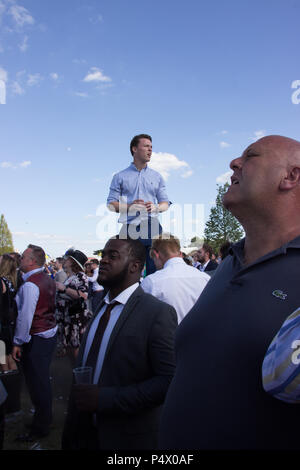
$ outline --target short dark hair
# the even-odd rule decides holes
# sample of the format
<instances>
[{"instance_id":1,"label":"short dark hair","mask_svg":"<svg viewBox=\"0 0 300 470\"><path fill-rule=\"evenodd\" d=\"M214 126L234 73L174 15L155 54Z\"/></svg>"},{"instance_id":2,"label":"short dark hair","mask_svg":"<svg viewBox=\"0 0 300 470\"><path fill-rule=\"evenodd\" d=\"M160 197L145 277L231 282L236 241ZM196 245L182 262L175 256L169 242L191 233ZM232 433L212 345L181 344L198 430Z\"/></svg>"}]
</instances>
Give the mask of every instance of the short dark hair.
<instances>
[{"instance_id":1,"label":"short dark hair","mask_svg":"<svg viewBox=\"0 0 300 470\"><path fill-rule=\"evenodd\" d=\"M140 140L141 139L147 139L151 141L152 143L152 137L150 135L144 134L141 134L134 136L130 143L130 151L133 157L133 153L132 149L133 147L137 147Z\"/></svg>"},{"instance_id":2,"label":"short dark hair","mask_svg":"<svg viewBox=\"0 0 300 470\"><path fill-rule=\"evenodd\" d=\"M142 270L145 264L146 260L146 250L144 246L139 239L135 240L128 237L127 239L119 238L119 234L115 236L110 239L118 239L128 244L129 246L130 254L131 258L132 258L139 261Z\"/></svg>"},{"instance_id":3,"label":"short dark hair","mask_svg":"<svg viewBox=\"0 0 300 470\"><path fill-rule=\"evenodd\" d=\"M99 260L97 259L91 259L88 261L92 264L96 264L99 265Z\"/></svg>"},{"instance_id":4,"label":"short dark hair","mask_svg":"<svg viewBox=\"0 0 300 470\"><path fill-rule=\"evenodd\" d=\"M44 250L40 247L35 245L29 244L27 248L31 249L33 258L38 266L44 266L46 260L46 256Z\"/></svg>"},{"instance_id":5,"label":"short dark hair","mask_svg":"<svg viewBox=\"0 0 300 470\"><path fill-rule=\"evenodd\" d=\"M63 264L64 258L62 257L57 257L56 260L59 264Z\"/></svg>"},{"instance_id":6,"label":"short dark hair","mask_svg":"<svg viewBox=\"0 0 300 470\"><path fill-rule=\"evenodd\" d=\"M203 248L204 252L208 252L209 254L210 259L213 253L213 250L211 246L209 244L205 243L204 243L202 247L202 250Z\"/></svg>"},{"instance_id":7,"label":"short dark hair","mask_svg":"<svg viewBox=\"0 0 300 470\"><path fill-rule=\"evenodd\" d=\"M220 250L220 255L222 260L226 258L226 256L228 256L231 246L231 242L227 241L225 241L221 246L219 252Z\"/></svg>"}]
</instances>

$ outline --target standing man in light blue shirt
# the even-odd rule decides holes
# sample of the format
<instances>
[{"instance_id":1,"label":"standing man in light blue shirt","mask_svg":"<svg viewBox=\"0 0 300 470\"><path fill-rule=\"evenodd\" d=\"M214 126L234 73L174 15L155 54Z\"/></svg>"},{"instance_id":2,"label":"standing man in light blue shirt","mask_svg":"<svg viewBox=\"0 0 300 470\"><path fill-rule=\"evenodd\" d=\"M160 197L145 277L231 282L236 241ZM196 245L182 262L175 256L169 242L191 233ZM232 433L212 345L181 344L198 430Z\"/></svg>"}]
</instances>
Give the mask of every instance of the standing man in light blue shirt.
<instances>
[{"instance_id":1,"label":"standing man in light blue shirt","mask_svg":"<svg viewBox=\"0 0 300 470\"><path fill-rule=\"evenodd\" d=\"M141 134L134 137L131 141L130 146L130 150L133 157L133 161L130 166L114 175L111 184L107 202L108 208L112 211L120 213L119 222L123 224L120 233L120 237L125 239L129 237L133 239L140 239L147 251L146 264L146 271L147 275L155 272L156 268L149 254L153 238L163 232L158 220L159 213L166 211L169 207L170 203L166 192L165 183L161 175L156 171L148 167L147 163L150 161L152 153L152 137L146 134Z\"/></svg>"}]
</instances>

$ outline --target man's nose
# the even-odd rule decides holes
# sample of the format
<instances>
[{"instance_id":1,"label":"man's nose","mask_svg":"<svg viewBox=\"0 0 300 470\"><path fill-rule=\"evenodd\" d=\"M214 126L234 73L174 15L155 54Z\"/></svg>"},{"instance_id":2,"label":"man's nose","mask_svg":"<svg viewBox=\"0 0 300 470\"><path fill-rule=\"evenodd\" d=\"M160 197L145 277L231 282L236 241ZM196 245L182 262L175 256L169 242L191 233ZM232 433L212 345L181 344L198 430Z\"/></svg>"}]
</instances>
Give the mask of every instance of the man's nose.
<instances>
[{"instance_id":1,"label":"man's nose","mask_svg":"<svg viewBox=\"0 0 300 470\"><path fill-rule=\"evenodd\" d=\"M242 157L239 157L234 159L230 162L230 166L231 170L240 169L242 166Z\"/></svg>"}]
</instances>

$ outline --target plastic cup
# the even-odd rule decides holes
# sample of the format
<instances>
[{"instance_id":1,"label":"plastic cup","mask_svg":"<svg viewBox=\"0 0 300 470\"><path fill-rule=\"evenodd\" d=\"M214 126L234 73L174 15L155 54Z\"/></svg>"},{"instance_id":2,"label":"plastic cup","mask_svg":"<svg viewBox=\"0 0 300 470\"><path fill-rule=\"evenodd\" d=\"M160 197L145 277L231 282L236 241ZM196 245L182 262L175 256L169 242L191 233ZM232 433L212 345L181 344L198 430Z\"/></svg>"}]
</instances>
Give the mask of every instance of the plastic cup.
<instances>
[{"instance_id":1,"label":"plastic cup","mask_svg":"<svg viewBox=\"0 0 300 470\"><path fill-rule=\"evenodd\" d=\"M78 367L73 369L73 372L76 384L91 384L92 382L92 367L86 366L81 366L83 367Z\"/></svg>"}]
</instances>

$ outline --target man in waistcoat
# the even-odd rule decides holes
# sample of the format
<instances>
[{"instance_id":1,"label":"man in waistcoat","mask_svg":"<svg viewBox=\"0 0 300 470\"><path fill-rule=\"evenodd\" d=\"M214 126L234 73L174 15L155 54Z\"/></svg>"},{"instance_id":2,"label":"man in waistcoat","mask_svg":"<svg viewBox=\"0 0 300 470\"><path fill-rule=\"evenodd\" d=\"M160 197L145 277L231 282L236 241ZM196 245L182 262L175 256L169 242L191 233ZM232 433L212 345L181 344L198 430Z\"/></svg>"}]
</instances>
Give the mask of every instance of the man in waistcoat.
<instances>
[{"instance_id":1,"label":"man in waistcoat","mask_svg":"<svg viewBox=\"0 0 300 470\"><path fill-rule=\"evenodd\" d=\"M175 375L167 395L161 423L160 449L254 449L267 450L299 449L299 428L300 410L275 398L263 389L262 364L270 343L287 317L299 307L300 223L300 142L284 137L275 135L262 138L248 146L241 156L232 160L230 167L233 172L231 185L223 198L223 204L242 224L246 234L245 238L232 246L229 253L219 266L195 305L179 325L176 336L176 352L177 366Z\"/></svg>"},{"instance_id":2,"label":"man in waistcoat","mask_svg":"<svg viewBox=\"0 0 300 470\"><path fill-rule=\"evenodd\" d=\"M55 282L44 272L45 254L43 249L34 245L29 245L22 255L20 267L23 273L24 284L19 289L16 298L18 313L14 338L13 358L21 363L29 393L35 410L29 433L20 437L20 439L30 441L37 437L44 437L49 433L49 429L52 419L52 397L49 373L50 365L56 342L55 299L56 289Z\"/></svg>"}]
</instances>

